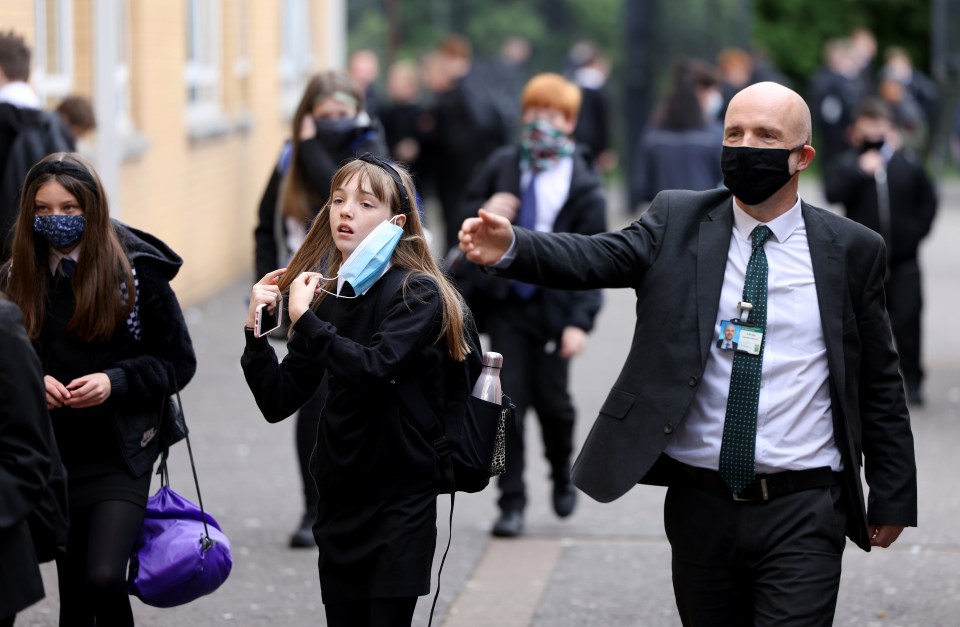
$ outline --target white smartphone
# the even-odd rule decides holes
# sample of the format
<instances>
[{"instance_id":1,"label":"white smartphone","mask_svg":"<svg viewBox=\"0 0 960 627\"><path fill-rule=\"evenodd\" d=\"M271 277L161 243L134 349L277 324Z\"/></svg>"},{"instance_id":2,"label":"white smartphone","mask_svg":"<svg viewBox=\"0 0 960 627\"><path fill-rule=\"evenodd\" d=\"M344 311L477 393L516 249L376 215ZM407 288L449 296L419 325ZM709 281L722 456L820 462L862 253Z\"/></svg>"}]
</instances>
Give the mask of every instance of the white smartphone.
<instances>
[{"instance_id":1,"label":"white smartphone","mask_svg":"<svg viewBox=\"0 0 960 627\"><path fill-rule=\"evenodd\" d=\"M264 336L281 327L283 308L283 299L279 300L272 314L267 308L267 304L259 304L256 309L255 315L254 336L259 338Z\"/></svg>"}]
</instances>

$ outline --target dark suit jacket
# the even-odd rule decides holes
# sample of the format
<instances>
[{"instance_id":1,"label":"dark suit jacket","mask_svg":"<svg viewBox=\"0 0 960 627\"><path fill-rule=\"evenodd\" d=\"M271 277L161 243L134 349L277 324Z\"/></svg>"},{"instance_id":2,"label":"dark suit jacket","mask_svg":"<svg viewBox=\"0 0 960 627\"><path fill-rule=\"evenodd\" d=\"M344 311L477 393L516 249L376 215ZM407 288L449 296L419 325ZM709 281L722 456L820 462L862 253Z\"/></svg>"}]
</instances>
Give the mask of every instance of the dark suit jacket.
<instances>
[{"instance_id":1,"label":"dark suit jacket","mask_svg":"<svg viewBox=\"0 0 960 627\"><path fill-rule=\"evenodd\" d=\"M718 339L716 343L717 348L718 347L722 347L724 342L724 340L722 339ZM734 341L731 342L732 348L734 350L736 350L738 346L738 342Z\"/></svg>"},{"instance_id":2,"label":"dark suit jacket","mask_svg":"<svg viewBox=\"0 0 960 627\"><path fill-rule=\"evenodd\" d=\"M661 192L640 219L623 230L589 237L570 234L541 234L515 228L517 257L504 275L535 283L566 288L631 287L637 294L637 320L631 349L622 371L609 394L574 467L574 483L590 496L605 503L624 495L636 482L662 484L667 481L655 466L677 425L681 422L699 386L712 345L733 222L732 197L727 189L704 192ZM844 464L844 488L849 537L865 550L869 550L868 524L916 525L916 469L911 428L884 301L885 249L879 235L845 218L802 203L826 346L835 436ZM865 507L860 475L862 464L870 491L869 511Z\"/></svg>"}]
</instances>

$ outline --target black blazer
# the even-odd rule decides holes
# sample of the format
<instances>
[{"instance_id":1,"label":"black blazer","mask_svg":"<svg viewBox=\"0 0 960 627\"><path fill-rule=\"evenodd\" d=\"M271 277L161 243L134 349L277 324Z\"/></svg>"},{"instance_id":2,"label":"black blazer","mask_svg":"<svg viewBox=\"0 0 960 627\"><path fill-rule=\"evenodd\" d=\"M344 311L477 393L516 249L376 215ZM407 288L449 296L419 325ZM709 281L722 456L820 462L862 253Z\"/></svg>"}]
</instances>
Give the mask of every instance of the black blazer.
<instances>
[{"instance_id":1,"label":"black blazer","mask_svg":"<svg viewBox=\"0 0 960 627\"><path fill-rule=\"evenodd\" d=\"M733 222L732 197L726 189L703 192L668 191L660 194L640 219L621 231L588 237L571 234L542 234L515 227L517 258L504 275L535 283L572 288L633 288L637 295L637 319L632 346L623 369L604 403L574 467L574 483L593 498L607 503L625 494L636 482L662 484L666 481L654 468L677 425L682 421L699 385L712 345ZM867 523L915 526L917 513L916 468L911 428L884 300L885 249L879 235L845 218L802 203L827 353L835 436L844 464L844 488L849 537L865 550L870 550ZM869 510L865 507L860 475L862 464L870 491ZM658 332L667 320L674 332Z\"/></svg>"}]
</instances>

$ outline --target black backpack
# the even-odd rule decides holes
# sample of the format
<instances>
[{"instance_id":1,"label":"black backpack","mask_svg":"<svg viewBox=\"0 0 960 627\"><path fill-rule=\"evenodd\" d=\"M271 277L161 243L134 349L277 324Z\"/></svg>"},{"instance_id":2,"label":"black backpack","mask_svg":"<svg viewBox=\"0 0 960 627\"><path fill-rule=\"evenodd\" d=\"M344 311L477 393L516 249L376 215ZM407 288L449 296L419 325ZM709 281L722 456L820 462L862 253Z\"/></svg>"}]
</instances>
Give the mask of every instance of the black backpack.
<instances>
[{"instance_id":1,"label":"black backpack","mask_svg":"<svg viewBox=\"0 0 960 627\"><path fill-rule=\"evenodd\" d=\"M443 415L438 417L425 397L414 376L399 376L394 379L397 398L417 427L438 454L441 468L441 493L479 492L487 486L491 477L502 474L504 467L505 430L513 427L513 406L508 396L504 396L502 406L472 396L472 388L482 368L479 336L469 308L465 307L465 332L471 351L463 361L458 361L446 354L444 361L444 392ZM402 289L407 272L389 272L381 279L384 283L379 292L376 306L377 319L381 319L393 294Z\"/></svg>"},{"instance_id":2,"label":"black backpack","mask_svg":"<svg viewBox=\"0 0 960 627\"><path fill-rule=\"evenodd\" d=\"M438 417L427 401L414 376L399 376L394 379L397 399L407 411L416 426L438 454L441 468L441 492L451 494L448 541L438 569L437 586L430 612L430 626L439 595L442 570L452 542L452 526L456 492L479 492L487 486L491 477L502 474L505 468L505 445L506 429L514 427L514 406L508 396L503 395L501 406L472 396L472 388L482 369L481 347L476 326L468 306L464 304L464 326L470 352L462 362L444 354L444 394L443 415ZM393 294L402 289L408 273L400 271L388 271L380 280L384 282L378 295L375 312L377 321L381 320Z\"/></svg>"}]
</instances>

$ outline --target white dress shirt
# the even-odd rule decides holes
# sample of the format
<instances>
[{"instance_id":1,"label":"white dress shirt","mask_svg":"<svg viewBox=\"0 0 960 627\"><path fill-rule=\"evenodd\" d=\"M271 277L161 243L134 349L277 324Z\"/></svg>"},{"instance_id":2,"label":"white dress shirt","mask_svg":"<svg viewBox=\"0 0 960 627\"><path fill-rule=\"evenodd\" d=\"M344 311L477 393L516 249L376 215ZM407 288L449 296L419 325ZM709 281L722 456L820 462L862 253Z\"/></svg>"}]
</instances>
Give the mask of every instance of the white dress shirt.
<instances>
[{"instance_id":1,"label":"white dress shirt","mask_svg":"<svg viewBox=\"0 0 960 627\"><path fill-rule=\"evenodd\" d=\"M573 160L572 156L560 158L552 167L538 173L535 183L536 201L536 208L537 212L535 230L542 232L552 232L558 214L568 199L572 180ZM525 164L521 164L521 192L527 188L532 175L531 170Z\"/></svg>"},{"instance_id":2,"label":"white dress shirt","mask_svg":"<svg viewBox=\"0 0 960 627\"><path fill-rule=\"evenodd\" d=\"M826 350L806 230L799 199L789 211L766 224L773 233L764 246L769 268L767 306L767 321L757 422L756 472L764 473L829 466L835 471L842 470L842 461L834 437ZM718 470L719 459L734 351L720 349L714 339L700 386L688 411L665 450L669 456L688 465ZM738 317L746 270L751 253L750 232L760 223L741 210L734 201L734 230L730 242L714 338L722 336L721 321Z\"/></svg>"}]
</instances>

